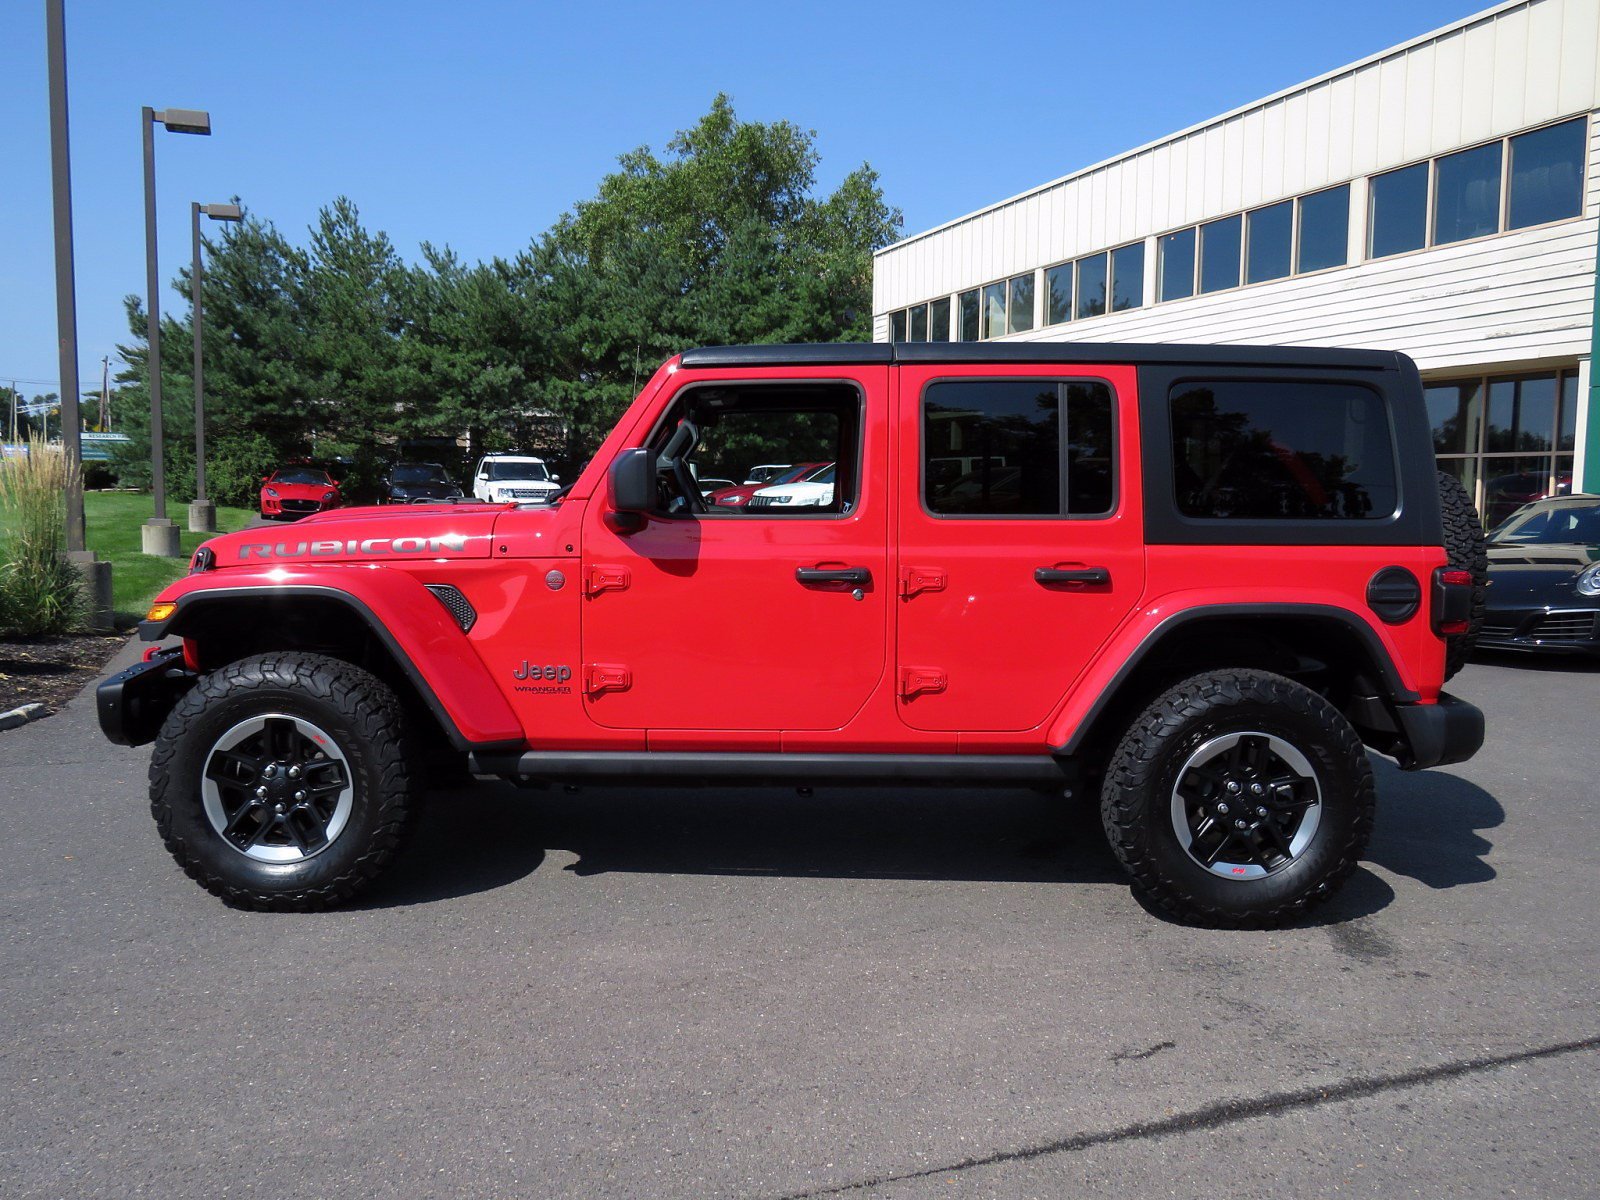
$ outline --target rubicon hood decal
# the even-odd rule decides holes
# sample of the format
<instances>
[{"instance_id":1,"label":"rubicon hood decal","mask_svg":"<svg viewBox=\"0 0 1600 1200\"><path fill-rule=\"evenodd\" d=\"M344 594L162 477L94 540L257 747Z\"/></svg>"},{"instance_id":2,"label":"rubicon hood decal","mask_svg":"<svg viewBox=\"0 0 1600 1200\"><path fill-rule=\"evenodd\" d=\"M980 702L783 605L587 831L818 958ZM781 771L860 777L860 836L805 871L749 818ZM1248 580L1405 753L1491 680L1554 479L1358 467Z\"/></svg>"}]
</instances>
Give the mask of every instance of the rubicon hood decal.
<instances>
[{"instance_id":1,"label":"rubicon hood decal","mask_svg":"<svg viewBox=\"0 0 1600 1200\"><path fill-rule=\"evenodd\" d=\"M237 544L235 561L314 557L352 557L393 555L412 556L421 554L442 556L466 552L468 539L462 534L447 533L442 535L427 537L416 536L305 540L289 542L258 542L242 541Z\"/></svg>"},{"instance_id":2,"label":"rubicon hood decal","mask_svg":"<svg viewBox=\"0 0 1600 1200\"><path fill-rule=\"evenodd\" d=\"M288 529L260 526L221 536L207 543L218 568L257 566L267 563L306 562L374 562L400 559L485 558L491 554L493 526L504 510L485 506L471 510L429 509L413 512L386 510L343 510L307 519Z\"/></svg>"}]
</instances>

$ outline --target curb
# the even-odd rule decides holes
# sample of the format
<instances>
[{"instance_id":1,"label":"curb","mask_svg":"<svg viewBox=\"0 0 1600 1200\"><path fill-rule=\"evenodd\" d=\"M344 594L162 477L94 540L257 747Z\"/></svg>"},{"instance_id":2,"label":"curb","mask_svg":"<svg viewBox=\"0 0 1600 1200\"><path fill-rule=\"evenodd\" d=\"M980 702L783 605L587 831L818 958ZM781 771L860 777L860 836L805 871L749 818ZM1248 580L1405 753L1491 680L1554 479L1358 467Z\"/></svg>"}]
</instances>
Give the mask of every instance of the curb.
<instances>
[{"instance_id":1,"label":"curb","mask_svg":"<svg viewBox=\"0 0 1600 1200\"><path fill-rule=\"evenodd\" d=\"M49 715L50 711L45 704L36 702L22 705L5 713L0 713L0 732L16 728Z\"/></svg>"}]
</instances>

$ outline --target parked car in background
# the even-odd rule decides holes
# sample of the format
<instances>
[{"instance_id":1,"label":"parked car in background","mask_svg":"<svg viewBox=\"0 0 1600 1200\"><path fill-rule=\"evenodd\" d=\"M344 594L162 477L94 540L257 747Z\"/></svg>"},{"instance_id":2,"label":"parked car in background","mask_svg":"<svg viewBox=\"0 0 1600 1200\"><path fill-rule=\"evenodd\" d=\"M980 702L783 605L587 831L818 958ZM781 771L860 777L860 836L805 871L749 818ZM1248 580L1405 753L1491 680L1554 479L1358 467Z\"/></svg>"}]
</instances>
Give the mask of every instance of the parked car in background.
<instances>
[{"instance_id":1,"label":"parked car in background","mask_svg":"<svg viewBox=\"0 0 1600 1200\"><path fill-rule=\"evenodd\" d=\"M828 468L831 464L824 462L808 462L788 467L765 483L747 483L737 487L730 487L714 491L709 498L713 505L728 508L741 508L747 505L754 494L769 484L783 484L806 480Z\"/></svg>"},{"instance_id":2,"label":"parked car in background","mask_svg":"<svg viewBox=\"0 0 1600 1200\"><path fill-rule=\"evenodd\" d=\"M1488 536L1489 581L1484 620L1476 643L1481 647L1552 653L1600 653L1600 496L1580 495L1543 499L1522 507Z\"/></svg>"},{"instance_id":3,"label":"parked car in background","mask_svg":"<svg viewBox=\"0 0 1600 1200\"><path fill-rule=\"evenodd\" d=\"M342 499L339 487L324 469L307 465L293 465L279 468L263 479L259 495L259 511L264 520L293 519L339 506Z\"/></svg>"},{"instance_id":4,"label":"parked car in background","mask_svg":"<svg viewBox=\"0 0 1600 1200\"><path fill-rule=\"evenodd\" d=\"M835 491L836 465L831 463L795 482L778 484L757 490L747 503L750 509L809 509L829 507L833 503Z\"/></svg>"},{"instance_id":5,"label":"parked car in background","mask_svg":"<svg viewBox=\"0 0 1600 1200\"><path fill-rule=\"evenodd\" d=\"M732 479L701 477L696 476L696 482L702 497L709 501L713 494L736 486Z\"/></svg>"},{"instance_id":6,"label":"parked car in background","mask_svg":"<svg viewBox=\"0 0 1600 1200\"><path fill-rule=\"evenodd\" d=\"M1562 471L1557 474L1553 491L1547 474L1543 470L1511 472L1485 481L1484 514L1487 525L1492 529L1505 522L1524 505L1550 497L1570 494L1572 485L1571 471Z\"/></svg>"},{"instance_id":7,"label":"parked car in background","mask_svg":"<svg viewBox=\"0 0 1600 1200\"><path fill-rule=\"evenodd\" d=\"M493 503L513 502L522 503L544 503L561 488L559 477L550 473L544 459L527 455L507 452L488 454L479 460L473 475L473 494L476 499Z\"/></svg>"},{"instance_id":8,"label":"parked car in background","mask_svg":"<svg viewBox=\"0 0 1600 1200\"><path fill-rule=\"evenodd\" d=\"M743 482L747 485L756 485L775 482L780 475L791 469L791 464L763 464L751 468Z\"/></svg>"},{"instance_id":9,"label":"parked car in background","mask_svg":"<svg viewBox=\"0 0 1600 1200\"><path fill-rule=\"evenodd\" d=\"M387 503L450 503L465 499L462 490L449 476L441 463L400 462L382 480L384 490L383 501Z\"/></svg>"}]
</instances>

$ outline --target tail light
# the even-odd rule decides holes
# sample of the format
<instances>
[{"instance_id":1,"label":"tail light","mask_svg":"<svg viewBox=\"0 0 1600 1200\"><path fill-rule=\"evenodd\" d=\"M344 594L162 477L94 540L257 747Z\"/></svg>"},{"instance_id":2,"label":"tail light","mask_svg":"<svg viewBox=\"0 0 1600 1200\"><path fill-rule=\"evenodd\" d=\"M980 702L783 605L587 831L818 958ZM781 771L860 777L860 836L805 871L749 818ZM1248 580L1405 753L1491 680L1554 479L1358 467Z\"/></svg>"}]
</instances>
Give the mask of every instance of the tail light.
<instances>
[{"instance_id":1,"label":"tail light","mask_svg":"<svg viewBox=\"0 0 1600 1200\"><path fill-rule=\"evenodd\" d=\"M1442 637L1466 634L1469 630L1475 584L1472 573L1463 569L1440 567L1433 572L1432 605L1432 627L1435 633Z\"/></svg>"}]
</instances>

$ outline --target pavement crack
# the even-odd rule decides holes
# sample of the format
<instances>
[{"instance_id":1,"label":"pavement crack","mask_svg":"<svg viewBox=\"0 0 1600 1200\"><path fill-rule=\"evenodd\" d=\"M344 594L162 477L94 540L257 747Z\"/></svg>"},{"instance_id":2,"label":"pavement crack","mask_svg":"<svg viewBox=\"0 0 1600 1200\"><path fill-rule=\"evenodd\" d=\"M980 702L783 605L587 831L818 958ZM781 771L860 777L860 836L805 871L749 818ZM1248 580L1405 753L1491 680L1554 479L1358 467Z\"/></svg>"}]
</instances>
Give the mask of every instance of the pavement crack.
<instances>
[{"instance_id":1,"label":"pavement crack","mask_svg":"<svg viewBox=\"0 0 1600 1200\"><path fill-rule=\"evenodd\" d=\"M1107 1130L1082 1133L1034 1145L964 1159L935 1167L873 1177L843 1184L785 1194L778 1200L803 1200L843 1194L931 1176L1085 1150L1097 1146L1202 1131L1266 1115L1317 1107L1411 1088L1522 1063L1600 1049L1600 1035L1497 1055L1480 1056L1389 1075L1357 1077L1330 1084L1267 1094L1255 1098L1227 1100L1154 1121L1140 1122Z\"/></svg>"},{"instance_id":2,"label":"pavement crack","mask_svg":"<svg viewBox=\"0 0 1600 1200\"><path fill-rule=\"evenodd\" d=\"M1128 1050L1115 1053L1109 1057L1109 1061L1114 1062L1139 1061L1150 1058L1162 1051L1176 1048L1176 1042L1168 1040L1160 1042L1141 1050Z\"/></svg>"}]
</instances>

